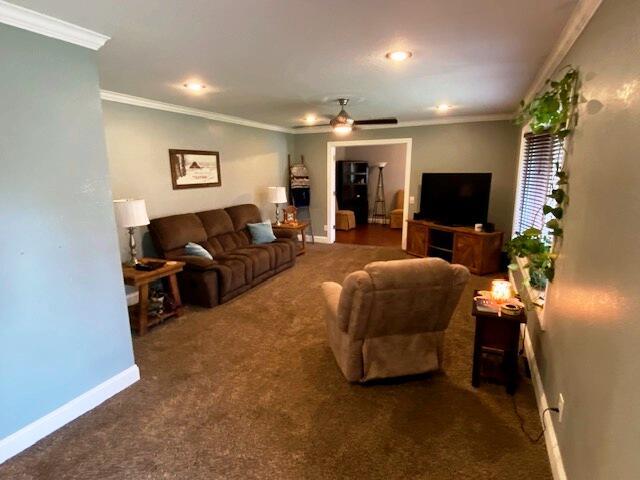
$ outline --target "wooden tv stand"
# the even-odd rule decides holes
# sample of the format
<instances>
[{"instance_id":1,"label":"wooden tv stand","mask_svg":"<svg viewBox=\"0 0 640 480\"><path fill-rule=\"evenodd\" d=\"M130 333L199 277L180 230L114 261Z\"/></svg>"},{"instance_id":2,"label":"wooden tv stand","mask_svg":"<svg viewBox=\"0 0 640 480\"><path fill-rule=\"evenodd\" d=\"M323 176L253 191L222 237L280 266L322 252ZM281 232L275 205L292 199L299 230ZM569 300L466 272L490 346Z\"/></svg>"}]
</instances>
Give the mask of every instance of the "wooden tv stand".
<instances>
[{"instance_id":1,"label":"wooden tv stand","mask_svg":"<svg viewBox=\"0 0 640 480\"><path fill-rule=\"evenodd\" d=\"M500 257L503 240L503 232L478 232L469 227L452 227L421 220L407 220L408 224L407 239L407 253L420 257L437 257L442 258L450 262L464 265L474 274L482 275L499 271L500 267Z\"/></svg>"}]
</instances>

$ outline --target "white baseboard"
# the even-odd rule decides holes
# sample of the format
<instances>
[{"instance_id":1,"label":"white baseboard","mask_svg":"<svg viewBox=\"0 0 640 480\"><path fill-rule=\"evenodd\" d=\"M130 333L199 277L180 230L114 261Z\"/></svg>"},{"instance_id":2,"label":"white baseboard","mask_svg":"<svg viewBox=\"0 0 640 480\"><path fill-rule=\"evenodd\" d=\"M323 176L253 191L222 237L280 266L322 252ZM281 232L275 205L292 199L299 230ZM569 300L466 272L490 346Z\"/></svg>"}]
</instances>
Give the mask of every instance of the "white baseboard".
<instances>
[{"instance_id":1,"label":"white baseboard","mask_svg":"<svg viewBox=\"0 0 640 480\"><path fill-rule=\"evenodd\" d=\"M541 416L542 422L546 426L544 435L550 464L554 480L567 480L562 458L558 443L554 425L549 416L549 412L542 416L542 412L549 406L536 360L535 355L528 330L525 335L525 351L528 361L531 374L539 412Z\"/></svg>"},{"instance_id":2,"label":"white baseboard","mask_svg":"<svg viewBox=\"0 0 640 480\"><path fill-rule=\"evenodd\" d=\"M315 235L315 243L326 244L330 244L329 238L326 236L321 236ZM306 235L306 241L308 242L312 242L313 240L312 236L310 235ZM298 235L298 240L301 241L301 235Z\"/></svg>"},{"instance_id":3,"label":"white baseboard","mask_svg":"<svg viewBox=\"0 0 640 480\"><path fill-rule=\"evenodd\" d=\"M138 367L134 365L68 402L55 410L8 436L0 440L0 464L29 447L51 433L102 403L109 398L115 395L140 379L140 375Z\"/></svg>"}]
</instances>

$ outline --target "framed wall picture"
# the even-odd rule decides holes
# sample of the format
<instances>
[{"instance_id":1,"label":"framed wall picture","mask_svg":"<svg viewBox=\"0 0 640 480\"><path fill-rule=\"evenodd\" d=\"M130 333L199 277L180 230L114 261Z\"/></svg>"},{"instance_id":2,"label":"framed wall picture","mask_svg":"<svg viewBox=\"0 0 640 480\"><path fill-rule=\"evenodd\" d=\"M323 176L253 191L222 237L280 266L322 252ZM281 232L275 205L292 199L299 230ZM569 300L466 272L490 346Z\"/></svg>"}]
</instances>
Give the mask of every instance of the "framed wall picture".
<instances>
[{"instance_id":1,"label":"framed wall picture","mask_svg":"<svg viewBox=\"0 0 640 480\"><path fill-rule=\"evenodd\" d=\"M185 150L171 149L169 151L171 175L172 179L173 189L212 187L221 186L221 178L219 153L211 151Z\"/></svg>"}]
</instances>

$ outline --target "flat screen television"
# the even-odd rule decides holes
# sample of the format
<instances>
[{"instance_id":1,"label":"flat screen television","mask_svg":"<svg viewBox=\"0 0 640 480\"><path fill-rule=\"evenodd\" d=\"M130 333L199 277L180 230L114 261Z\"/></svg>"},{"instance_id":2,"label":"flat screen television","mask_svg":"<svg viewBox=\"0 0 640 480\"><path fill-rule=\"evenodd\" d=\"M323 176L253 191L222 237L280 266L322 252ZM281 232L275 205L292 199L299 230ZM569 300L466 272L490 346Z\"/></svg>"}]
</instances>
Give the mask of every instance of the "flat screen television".
<instances>
[{"instance_id":1,"label":"flat screen television","mask_svg":"<svg viewBox=\"0 0 640 480\"><path fill-rule=\"evenodd\" d=\"M447 225L462 226L478 223L487 223L492 173L422 173L420 211L415 217Z\"/></svg>"}]
</instances>

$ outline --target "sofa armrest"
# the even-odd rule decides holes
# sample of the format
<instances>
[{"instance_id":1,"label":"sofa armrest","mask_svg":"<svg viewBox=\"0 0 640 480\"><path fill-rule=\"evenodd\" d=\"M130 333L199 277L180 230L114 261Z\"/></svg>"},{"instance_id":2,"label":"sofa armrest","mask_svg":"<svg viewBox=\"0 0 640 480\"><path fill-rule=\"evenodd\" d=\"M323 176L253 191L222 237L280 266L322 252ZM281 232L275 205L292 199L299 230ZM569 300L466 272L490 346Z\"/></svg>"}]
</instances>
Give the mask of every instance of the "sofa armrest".
<instances>
[{"instance_id":1,"label":"sofa armrest","mask_svg":"<svg viewBox=\"0 0 640 480\"><path fill-rule=\"evenodd\" d=\"M338 308L341 294L342 290L342 286L337 283L333 282L323 282L321 286L325 303L327 310L334 320L336 322L338 322Z\"/></svg>"},{"instance_id":2,"label":"sofa armrest","mask_svg":"<svg viewBox=\"0 0 640 480\"><path fill-rule=\"evenodd\" d=\"M204 271L214 269L218 263L203 257L192 255L181 255L173 259L176 260L181 261L186 263L185 268L186 270Z\"/></svg>"}]
</instances>

